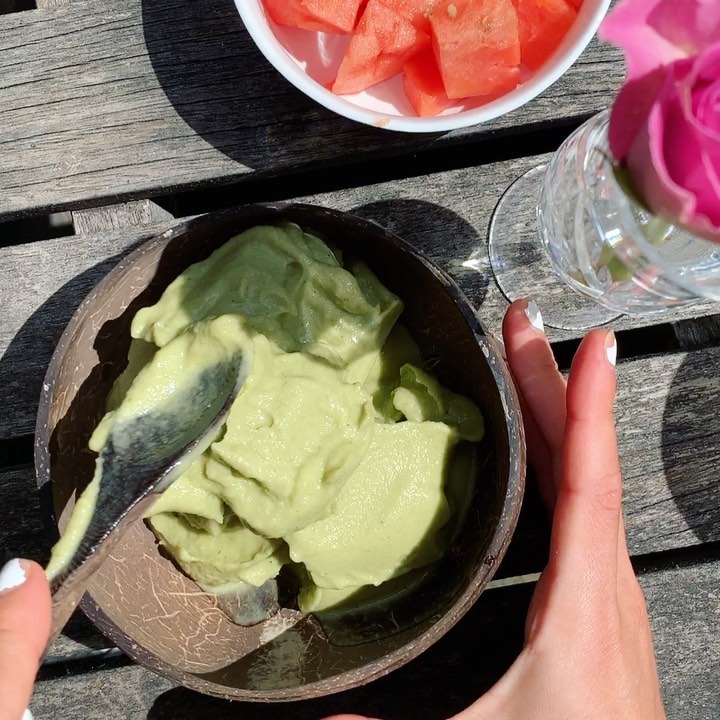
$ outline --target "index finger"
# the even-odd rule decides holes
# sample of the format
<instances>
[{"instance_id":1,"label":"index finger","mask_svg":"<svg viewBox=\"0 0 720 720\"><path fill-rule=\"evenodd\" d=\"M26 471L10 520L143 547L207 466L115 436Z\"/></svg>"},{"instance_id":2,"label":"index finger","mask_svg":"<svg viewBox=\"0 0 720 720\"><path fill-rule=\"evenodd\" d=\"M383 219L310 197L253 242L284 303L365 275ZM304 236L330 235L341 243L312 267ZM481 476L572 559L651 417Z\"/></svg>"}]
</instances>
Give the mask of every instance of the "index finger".
<instances>
[{"instance_id":1,"label":"index finger","mask_svg":"<svg viewBox=\"0 0 720 720\"><path fill-rule=\"evenodd\" d=\"M567 387L567 409L563 456L563 471L554 520L551 547L551 561L557 563L556 569L562 577L566 569L575 578L581 568L585 577L598 588L614 589L616 584L618 548L622 510L622 487L613 410L616 389L615 360L617 348L614 332L605 330L595 330L584 339L573 361Z\"/></svg>"}]
</instances>

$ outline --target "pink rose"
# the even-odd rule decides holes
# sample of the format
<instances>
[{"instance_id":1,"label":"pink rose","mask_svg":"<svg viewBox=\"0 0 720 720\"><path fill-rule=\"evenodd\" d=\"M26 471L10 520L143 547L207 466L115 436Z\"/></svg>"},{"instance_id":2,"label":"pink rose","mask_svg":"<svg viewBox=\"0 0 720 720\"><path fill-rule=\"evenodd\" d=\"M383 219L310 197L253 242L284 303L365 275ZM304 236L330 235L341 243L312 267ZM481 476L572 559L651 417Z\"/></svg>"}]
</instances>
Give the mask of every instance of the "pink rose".
<instances>
[{"instance_id":1,"label":"pink rose","mask_svg":"<svg viewBox=\"0 0 720 720\"><path fill-rule=\"evenodd\" d=\"M600 36L624 49L628 67L628 77L612 108L609 137L612 153L627 169L637 190L652 211L698 235L720 242L720 0L624 0L607 17L600 30Z\"/></svg>"}]
</instances>

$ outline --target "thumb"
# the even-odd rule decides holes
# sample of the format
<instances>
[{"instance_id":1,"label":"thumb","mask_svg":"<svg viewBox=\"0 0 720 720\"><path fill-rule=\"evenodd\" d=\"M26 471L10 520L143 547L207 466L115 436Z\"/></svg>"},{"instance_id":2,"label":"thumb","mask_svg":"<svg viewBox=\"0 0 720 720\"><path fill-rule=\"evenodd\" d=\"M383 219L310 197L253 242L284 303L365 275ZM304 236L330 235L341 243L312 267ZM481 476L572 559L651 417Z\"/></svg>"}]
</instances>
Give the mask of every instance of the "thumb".
<instances>
[{"instance_id":1,"label":"thumb","mask_svg":"<svg viewBox=\"0 0 720 720\"><path fill-rule=\"evenodd\" d=\"M8 562L0 572L0 720L21 720L29 702L40 659L44 650L50 630L51 606L49 586L43 569L34 562L16 559Z\"/></svg>"}]
</instances>

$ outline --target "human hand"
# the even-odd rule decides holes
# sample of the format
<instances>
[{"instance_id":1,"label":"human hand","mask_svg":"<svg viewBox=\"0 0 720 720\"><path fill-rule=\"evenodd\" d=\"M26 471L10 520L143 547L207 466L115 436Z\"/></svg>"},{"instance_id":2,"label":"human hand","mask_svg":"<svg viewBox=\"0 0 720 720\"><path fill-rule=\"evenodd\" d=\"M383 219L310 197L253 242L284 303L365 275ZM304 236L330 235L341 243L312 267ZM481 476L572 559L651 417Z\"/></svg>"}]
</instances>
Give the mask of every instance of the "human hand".
<instances>
[{"instance_id":1,"label":"human hand","mask_svg":"<svg viewBox=\"0 0 720 720\"><path fill-rule=\"evenodd\" d=\"M27 708L29 703L38 666L50 633L51 605L49 586L43 569L36 563L24 560L12 560L0 570L0 720L30 720L32 716Z\"/></svg>"},{"instance_id":2,"label":"human hand","mask_svg":"<svg viewBox=\"0 0 720 720\"><path fill-rule=\"evenodd\" d=\"M602 720L665 720L645 600L630 563L622 517L622 487L613 413L616 384L614 367L617 347L613 332L601 329L591 332L583 341L573 361L567 385L558 370L534 303L514 302L504 319L503 334L509 363L522 399L530 463L537 471L541 493L553 516L550 558L534 592L527 619L525 648L505 676L486 694L454 720L511 720L558 720L562 718Z\"/></svg>"},{"instance_id":3,"label":"human hand","mask_svg":"<svg viewBox=\"0 0 720 720\"><path fill-rule=\"evenodd\" d=\"M589 333L575 355L567 384L558 370L535 304L519 300L509 308L502 327L507 357L521 397L530 463L537 473L541 494L553 517L550 559L536 587L527 617L524 649L503 678L488 692L452 720L665 720L645 600L630 563L622 517L622 488L613 414L616 344L613 332L601 329ZM358 720L358 716L342 715L332 720Z\"/></svg>"}]
</instances>

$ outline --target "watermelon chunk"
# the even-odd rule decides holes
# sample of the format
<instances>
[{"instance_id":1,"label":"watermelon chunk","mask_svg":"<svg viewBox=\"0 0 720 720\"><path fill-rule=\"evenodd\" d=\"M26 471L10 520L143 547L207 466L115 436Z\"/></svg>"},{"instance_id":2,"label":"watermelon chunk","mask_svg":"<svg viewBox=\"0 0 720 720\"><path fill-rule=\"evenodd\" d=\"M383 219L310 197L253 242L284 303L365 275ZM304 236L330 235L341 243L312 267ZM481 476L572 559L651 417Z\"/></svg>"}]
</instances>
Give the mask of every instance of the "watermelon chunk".
<instances>
[{"instance_id":1,"label":"watermelon chunk","mask_svg":"<svg viewBox=\"0 0 720 720\"><path fill-rule=\"evenodd\" d=\"M519 66L521 58L517 11L511 0L439 0L430 18L434 50L448 97L454 99L476 96L495 95L512 90L519 84L521 77Z\"/></svg>"},{"instance_id":2,"label":"watermelon chunk","mask_svg":"<svg viewBox=\"0 0 720 720\"><path fill-rule=\"evenodd\" d=\"M452 105L453 101L447 96L441 75L432 48L428 46L409 59L404 67L404 90L417 115L424 117L433 116L438 114Z\"/></svg>"},{"instance_id":3,"label":"watermelon chunk","mask_svg":"<svg viewBox=\"0 0 720 720\"><path fill-rule=\"evenodd\" d=\"M429 35L431 30L430 25L430 17L438 0L383 0L389 7L393 9L399 14L408 19L420 30Z\"/></svg>"},{"instance_id":4,"label":"watermelon chunk","mask_svg":"<svg viewBox=\"0 0 720 720\"><path fill-rule=\"evenodd\" d=\"M408 19L386 4L387 0L369 0L339 68L337 76L332 88L335 93L342 94L356 93L385 80L400 72L407 61L414 53L429 43L429 36L420 30Z\"/></svg>"},{"instance_id":5,"label":"watermelon chunk","mask_svg":"<svg viewBox=\"0 0 720 720\"><path fill-rule=\"evenodd\" d=\"M570 4L577 10L579 10L582 5L584 1L585 0L569 0Z\"/></svg>"},{"instance_id":6,"label":"watermelon chunk","mask_svg":"<svg viewBox=\"0 0 720 720\"><path fill-rule=\"evenodd\" d=\"M360 9L366 0L300 0L301 5L309 16L320 23L332 28L334 32L346 34L351 33L355 27Z\"/></svg>"},{"instance_id":7,"label":"watermelon chunk","mask_svg":"<svg viewBox=\"0 0 720 720\"><path fill-rule=\"evenodd\" d=\"M553 53L560 42L573 24L577 16L577 10L571 5L569 0L514 0L517 8L522 62L531 70L535 70L542 66Z\"/></svg>"},{"instance_id":8,"label":"watermelon chunk","mask_svg":"<svg viewBox=\"0 0 720 720\"><path fill-rule=\"evenodd\" d=\"M270 19L278 25L320 32L331 32L332 28L325 23L321 22L306 11L301 0L263 0L264 6Z\"/></svg>"}]
</instances>

